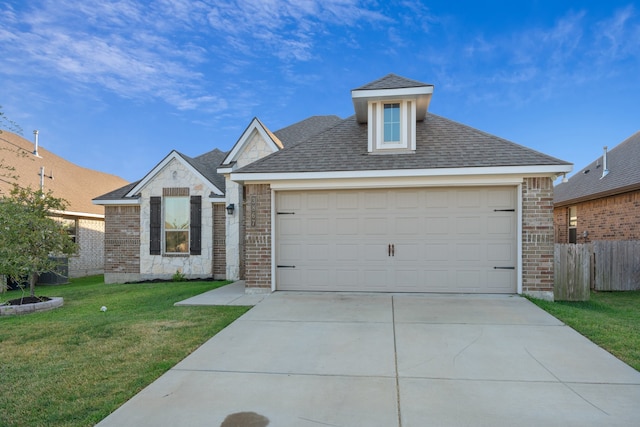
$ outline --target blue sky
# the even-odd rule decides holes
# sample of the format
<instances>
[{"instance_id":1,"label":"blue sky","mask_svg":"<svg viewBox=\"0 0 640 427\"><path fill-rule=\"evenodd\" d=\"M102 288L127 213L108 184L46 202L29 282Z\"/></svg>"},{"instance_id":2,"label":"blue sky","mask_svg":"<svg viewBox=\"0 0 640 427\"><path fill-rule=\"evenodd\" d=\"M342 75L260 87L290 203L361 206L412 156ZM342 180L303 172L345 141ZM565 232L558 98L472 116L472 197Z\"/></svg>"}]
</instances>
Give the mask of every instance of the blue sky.
<instances>
[{"instance_id":1,"label":"blue sky","mask_svg":"<svg viewBox=\"0 0 640 427\"><path fill-rule=\"evenodd\" d=\"M613 147L640 129L640 4L626 1L481 1L255 0L236 1L140 0L14 0L0 2L0 102L4 114L22 126L25 138L32 140L34 128L40 131L40 145L78 165L118 175L132 181L140 178L174 148L192 157L217 148L229 150L253 117L258 117L273 131L313 115L335 114L344 118L354 114L349 91L391 72L436 86L429 111L574 163L576 172L601 154L603 145Z\"/></svg>"}]
</instances>

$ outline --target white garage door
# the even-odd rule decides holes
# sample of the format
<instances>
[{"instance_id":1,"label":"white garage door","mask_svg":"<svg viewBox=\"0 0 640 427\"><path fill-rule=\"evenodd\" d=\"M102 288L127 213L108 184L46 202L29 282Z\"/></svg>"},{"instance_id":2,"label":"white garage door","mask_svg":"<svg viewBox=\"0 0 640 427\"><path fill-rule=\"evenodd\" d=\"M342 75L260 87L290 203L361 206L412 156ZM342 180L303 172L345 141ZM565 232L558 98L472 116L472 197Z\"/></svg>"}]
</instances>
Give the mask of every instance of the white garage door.
<instances>
[{"instance_id":1,"label":"white garage door","mask_svg":"<svg viewBox=\"0 0 640 427\"><path fill-rule=\"evenodd\" d=\"M516 191L514 187L316 191L284 191L276 193L276 288L282 290L363 291L405 292L516 293Z\"/></svg>"}]
</instances>

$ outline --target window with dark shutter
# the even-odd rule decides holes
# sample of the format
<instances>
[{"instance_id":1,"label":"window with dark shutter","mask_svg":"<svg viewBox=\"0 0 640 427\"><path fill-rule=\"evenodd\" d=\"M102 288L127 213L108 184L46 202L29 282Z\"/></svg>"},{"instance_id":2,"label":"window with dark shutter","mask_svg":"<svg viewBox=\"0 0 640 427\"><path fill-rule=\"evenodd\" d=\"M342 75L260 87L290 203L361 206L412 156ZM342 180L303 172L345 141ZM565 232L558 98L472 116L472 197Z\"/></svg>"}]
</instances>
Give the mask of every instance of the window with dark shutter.
<instances>
[{"instance_id":1,"label":"window with dark shutter","mask_svg":"<svg viewBox=\"0 0 640 427\"><path fill-rule=\"evenodd\" d=\"M161 234L162 230L161 209L161 197L150 197L150 255L161 255Z\"/></svg>"},{"instance_id":2,"label":"window with dark shutter","mask_svg":"<svg viewBox=\"0 0 640 427\"><path fill-rule=\"evenodd\" d=\"M191 196L190 201L190 255L201 255L201 196Z\"/></svg>"}]
</instances>

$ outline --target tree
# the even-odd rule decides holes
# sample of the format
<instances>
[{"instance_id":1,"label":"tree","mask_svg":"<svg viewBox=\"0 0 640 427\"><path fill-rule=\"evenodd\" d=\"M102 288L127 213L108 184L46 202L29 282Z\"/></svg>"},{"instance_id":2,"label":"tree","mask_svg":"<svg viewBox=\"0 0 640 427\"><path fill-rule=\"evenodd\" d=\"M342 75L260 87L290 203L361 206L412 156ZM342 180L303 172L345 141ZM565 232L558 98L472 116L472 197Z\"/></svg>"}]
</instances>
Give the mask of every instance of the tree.
<instances>
[{"instance_id":1,"label":"tree","mask_svg":"<svg viewBox=\"0 0 640 427\"><path fill-rule=\"evenodd\" d=\"M50 216L57 211L65 211L66 203L63 199L55 198L51 192L44 193L40 190L35 191L30 188L22 188L15 186L10 195L0 198L0 273L18 282L28 277L31 297L35 296L35 285L39 274L55 270L56 261L51 259L51 255L70 255L76 252L76 246L67 233L63 224Z\"/></svg>"}]
</instances>

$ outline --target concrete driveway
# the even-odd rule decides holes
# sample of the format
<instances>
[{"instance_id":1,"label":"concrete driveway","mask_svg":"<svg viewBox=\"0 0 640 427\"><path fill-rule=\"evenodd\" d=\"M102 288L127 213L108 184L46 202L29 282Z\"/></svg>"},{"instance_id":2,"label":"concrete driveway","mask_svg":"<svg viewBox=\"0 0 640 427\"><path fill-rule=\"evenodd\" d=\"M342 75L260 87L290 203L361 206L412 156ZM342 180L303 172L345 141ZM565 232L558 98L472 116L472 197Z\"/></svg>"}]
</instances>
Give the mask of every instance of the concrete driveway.
<instances>
[{"instance_id":1,"label":"concrete driveway","mask_svg":"<svg viewBox=\"0 0 640 427\"><path fill-rule=\"evenodd\" d=\"M520 296L505 296L309 293L277 292L268 297L100 423L99 426L254 426L386 426L640 426L640 374Z\"/></svg>"}]
</instances>

